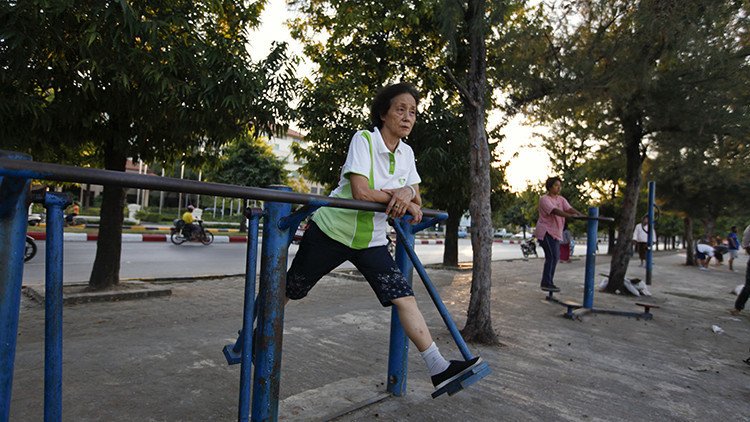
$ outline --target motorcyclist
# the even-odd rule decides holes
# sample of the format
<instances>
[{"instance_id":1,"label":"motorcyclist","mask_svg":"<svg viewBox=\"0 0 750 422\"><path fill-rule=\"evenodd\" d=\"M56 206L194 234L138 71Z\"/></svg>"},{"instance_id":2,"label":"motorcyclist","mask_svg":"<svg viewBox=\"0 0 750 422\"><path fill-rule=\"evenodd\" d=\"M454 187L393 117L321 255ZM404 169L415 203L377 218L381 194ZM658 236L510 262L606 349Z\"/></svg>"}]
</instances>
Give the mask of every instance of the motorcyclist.
<instances>
[{"instance_id":1,"label":"motorcyclist","mask_svg":"<svg viewBox=\"0 0 750 422\"><path fill-rule=\"evenodd\" d=\"M79 215L80 209L80 208L77 202L73 202L71 206L71 212L65 216L65 222L70 225L74 223L74 218Z\"/></svg>"},{"instance_id":2,"label":"motorcyclist","mask_svg":"<svg viewBox=\"0 0 750 422\"><path fill-rule=\"evenodd\" d=\"M194 220L193 212L194 208L192 205L188 205L186 212L182 215L182 219L185 224L184 225L182 231L183 236L187 239L190 240L195 230L195 225L193 224Z\"/></svg>"}]
</instances>

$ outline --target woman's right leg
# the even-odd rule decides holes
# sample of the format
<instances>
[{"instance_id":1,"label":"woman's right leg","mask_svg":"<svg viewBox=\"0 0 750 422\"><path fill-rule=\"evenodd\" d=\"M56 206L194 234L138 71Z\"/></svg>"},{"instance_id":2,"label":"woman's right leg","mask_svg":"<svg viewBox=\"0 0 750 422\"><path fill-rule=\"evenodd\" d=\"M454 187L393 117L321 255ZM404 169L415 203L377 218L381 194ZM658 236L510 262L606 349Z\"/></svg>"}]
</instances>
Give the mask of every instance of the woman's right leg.
<instances>
[{"instance_id":1,"label":"woman's right leg","mask_svg":"<svg viewBox=\"0 0 750 422\"><path fill-rule=\"evenodd\" d=\"M350 258L351 249L327 236L314 222L310 224L304 235L294 259L287 273L285 305L290 299L294 300L303 299L321 278Z\"/></svg>"},{"instance_id":2,"label":"woman's right leg","mask_svg":"<svg viewBox=\"0 0 750 422\"><path fill-rule=\"evenodd\" d=\"M548 234L545 234L544 238L539 241L545 253L545 260L541 283L541 287L549 287L554 286L553 280L557 262L559 259L559 241L558 241Z\"/></svg>"}]
</instances>

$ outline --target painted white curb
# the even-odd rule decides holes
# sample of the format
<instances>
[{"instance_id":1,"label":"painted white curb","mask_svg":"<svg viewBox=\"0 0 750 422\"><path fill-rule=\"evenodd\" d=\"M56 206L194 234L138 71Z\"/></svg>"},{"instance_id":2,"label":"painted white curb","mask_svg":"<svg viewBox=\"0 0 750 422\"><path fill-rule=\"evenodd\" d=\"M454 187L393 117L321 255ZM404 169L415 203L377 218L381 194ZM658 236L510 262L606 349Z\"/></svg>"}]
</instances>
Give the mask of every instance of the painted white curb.
<instances>
[{"instance_id":1,"label":"painted white curb","mask_svg":"<svg viewBox=\"0 0 750 422\"><path fill-rule=\"evenodd\" d=\"M127 233L123 233L125 234L122 234L122 241L123 243L128 242L142 242L143 238L142 234Z\"/></svg>"},{"instance_id":2,"label":"painted white curb","mask_svg":"<svg viewBox=\"0 0 750 422\"><path fill-rule=\"evenodd\" d=\"M88 237L86 233L63 233L63 241L82 242L86 242Z\"/></svg>"}]
</instances>

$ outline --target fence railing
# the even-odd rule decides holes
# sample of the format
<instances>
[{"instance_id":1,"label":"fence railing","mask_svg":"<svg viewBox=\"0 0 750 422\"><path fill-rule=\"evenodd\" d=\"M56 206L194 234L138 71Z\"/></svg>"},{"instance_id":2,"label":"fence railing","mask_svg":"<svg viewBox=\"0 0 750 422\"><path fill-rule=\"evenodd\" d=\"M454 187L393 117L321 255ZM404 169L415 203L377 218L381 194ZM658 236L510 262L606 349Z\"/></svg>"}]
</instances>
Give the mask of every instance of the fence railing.
<instances>
[{"instance_id":1,"label":"fence railing","mask_svg":"<svg viewBox=\"0 0 750 422\"><path fill-rule=\"evenodd\" d=\"M9 417L18 326L28 205L32 201L44 204L47 210L45 322L45 379L44 412L46 421L62 420L62 325L63 213L70 200L63 194L47 192L31 196L29 191L31 179L117 186L188 193L214 195L264 201L264 209L247 209L246 216L249 221L246 261L245 295L241 333L237 343L226 347L224 351L229 363L241 363L238 420L276 420L278 416L279 388L284 307L284 291L288 248L293 234L300 222L320 207L326 206L380 212L385 211L386 205L362 201L295 193L286 187L260 188L177 179L37 162L27 155L0 150L0 421L7 421ZM401 397L406 391L408 342L394 307L392 313L387 388L388 393ZM448 217L445 212L423 209L427 221L414 225L397 218L399 238L396 253L397 264L411 285L413 268L405 247L413 254L414 234ZM261 216L264 220L263 246L258 297L254 296L255 289L259 223ZM302 208L292 213L292 204L303 204Z\"/></svg>"}]
</instances>

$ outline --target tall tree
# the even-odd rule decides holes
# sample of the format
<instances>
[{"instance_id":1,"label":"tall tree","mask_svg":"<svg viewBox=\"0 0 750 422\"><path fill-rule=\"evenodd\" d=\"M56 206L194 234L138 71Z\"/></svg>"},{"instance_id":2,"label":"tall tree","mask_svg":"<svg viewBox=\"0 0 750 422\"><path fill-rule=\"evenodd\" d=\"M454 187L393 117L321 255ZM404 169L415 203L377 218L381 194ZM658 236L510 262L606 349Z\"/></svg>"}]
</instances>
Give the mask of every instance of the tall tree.
<instances>
[{"instance_id":1,"label":"tall tree","mask_svg":"<svg viewBox=\"0 0 750 422\"><path fill-rule=\"evenodd\" d=\"M497 1L490 4L484 0L453 1L446 0L442 3L440 21L442 34L449 42L449 63L444 69L460 96L468 128L470 157L471 199L469 209L472 221L471 235L473 259L471 293L466 324L461 333L467 340L491 344L497 342L497 336L492 327L490 310L492 279L491 263L493 235L491 201L491 156L486 127L486 116L492 93L488 88L488 72L487 43L495 26L503 22L509 14L509 5L505 2Z\"/></svg>"},{"instance_id":2,"label":"tall tree","mask_svg":"<svg viewBox=\"0 0 750 422\"><path fill-rule=\"evenodd\" d=\"M659 133L684 131L683 123L696 117L676 112L705 101L708 96L725 92L725 81L735 79L747 56L747 44L742 36L732 37L726 34L747 34L746 5L731 0L717 1L598 0L594 1L549 1L539 8L551 19L547 31L543 34L547 46L542 49L529 49L528 54L534 57L526 66L534 77L521 79L515 96L520 102L537 100L529 111L556 119L569 115L587 123L585 130L612 145L617 146L624 161L625 173L622 206L618 219L618 238L611 261L609 291L621 288L629 258L629 251L642 177L642 165L648 149ZM724 114L731 114L731 109L724 108Z\"/></svg>"},{"instance_id":3,"label":"tall tree","mask_svg":"<svg viewBox=\"0 0 750 422\"><path fill-rule=\"evenodd\" d=\"M2 57L0 125L4 145L30 148L48 143L78 152L90 148L107 170L124 171L127 156L147 160L167 161L176 154L201 146L208 148L219 145L252 127L259 131L277 126L275 120L289 112L288 103L295 80L283 47L278 47L264 62L252 63L247 50L249 27L257 24L264 2L196 0L111 2L66 0L55 2L34 0L22 2L4 2L0 9L0 46ZM102 289L118 283L124 191L121 186L104 186L100 230L96 256L89 283L91 289Z\"/></svg>"},{"instance_id":4,"label":"tall tree","mask_svg":"<svg viewBox=\"0 0 750 422\"><path fill-rule=\"evenodd\" d=\"M458 266L458 230L461 219L469 207L471 192L471 180L465 176L469 171L469 153L466 121L460 114L460 102L448 103L444 98L435 96L425 110L420 115L420 123L416 125L413 133L410 137L416 154L424 191L425 204L431 207L445 210L450 214L446 224L446 231L443 264L449 266ZM505 177L505 166L491 166L492 201L495 206L502 202L509 193L503 189ZM496 144L491 144L491 150L494 158Z\"/></svg>"}]
</instances>

